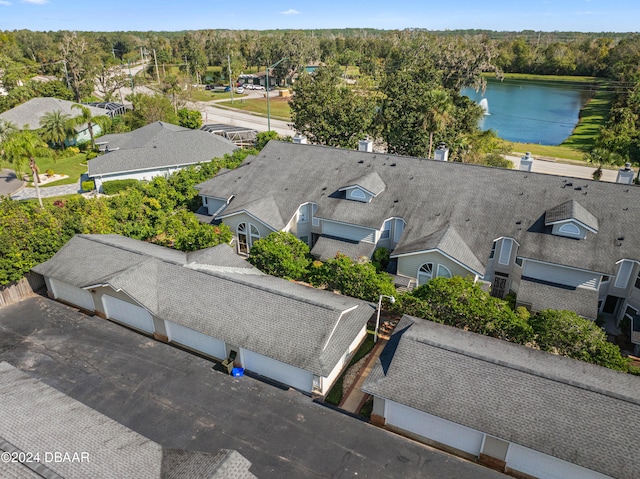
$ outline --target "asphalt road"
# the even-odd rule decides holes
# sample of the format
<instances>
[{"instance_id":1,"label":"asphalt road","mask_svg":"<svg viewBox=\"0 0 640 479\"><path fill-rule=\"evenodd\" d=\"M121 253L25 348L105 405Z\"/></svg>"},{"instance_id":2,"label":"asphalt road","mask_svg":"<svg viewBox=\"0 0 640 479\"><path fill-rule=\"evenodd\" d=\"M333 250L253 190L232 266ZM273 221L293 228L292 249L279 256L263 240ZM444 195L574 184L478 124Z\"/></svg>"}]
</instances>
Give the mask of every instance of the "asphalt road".
<instances>
[{"instance_id":1,"label":"asphalt road","mask_svg":"<svg viewBox=\"0 0 640 479\"><path fill-rule=\"evenodd\" d=\"M165 447L214 452L222 448L236 449L253 463L251 470L258 478L426 478L451 479L455 478L498 479L504 475L406 439L313 402L310 398L295 391L286 391L246 376L235 378L211 369L212 362L141 335L103 319L84 315L71 308L41 297L34 297L0 309L0 358Z\"/></svg>"},{"instance_id":2,"label":"asphalt road","mask_svg":"<svg viewBox=\"0 0 640 479\"><path fill-rule=\"evenodd\" d=\"M0 169L0 196L9 196L17 190L24 184L23 181L18 179L14 171L6 169Z\"/></svg>"}]
</instances>

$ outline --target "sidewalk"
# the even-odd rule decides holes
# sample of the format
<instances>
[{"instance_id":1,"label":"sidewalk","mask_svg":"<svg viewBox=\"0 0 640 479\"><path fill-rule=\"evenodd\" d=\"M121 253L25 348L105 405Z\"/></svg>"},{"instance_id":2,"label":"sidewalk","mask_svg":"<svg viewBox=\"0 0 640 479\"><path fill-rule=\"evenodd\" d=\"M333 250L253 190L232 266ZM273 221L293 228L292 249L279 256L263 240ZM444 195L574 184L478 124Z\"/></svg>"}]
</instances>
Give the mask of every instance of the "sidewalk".
<instances>
[{"instance_id":1,"label":"sidewalk","mask_svg":"<svg viewBox=\"0 0 640 479\"><path fill-rule=\"evenodd\" d=\"M387 341L379 338L377 343L374 347L369 356L366 364L360 371L357 378L349 389L344 395L338 407L350 413L358 414L365 402L367 395L361 391L361 387L368 376L380 355L386 345Z\"/></svg>"},{"instance_id":2,"label":"sidewalk","mask_svg":"<svg viewBox=\"0 0 640 479\"><path fill-rule=\"evenodd\" d=\"M69 195L78 193L81 191L80 182L77 183L65 185L45 187L40 187L40 193L42 198ZM37 198L35 188L31 187L26 187L11 195L11 198L15 200L20 200Z\"/></svg>"}]
</instances>

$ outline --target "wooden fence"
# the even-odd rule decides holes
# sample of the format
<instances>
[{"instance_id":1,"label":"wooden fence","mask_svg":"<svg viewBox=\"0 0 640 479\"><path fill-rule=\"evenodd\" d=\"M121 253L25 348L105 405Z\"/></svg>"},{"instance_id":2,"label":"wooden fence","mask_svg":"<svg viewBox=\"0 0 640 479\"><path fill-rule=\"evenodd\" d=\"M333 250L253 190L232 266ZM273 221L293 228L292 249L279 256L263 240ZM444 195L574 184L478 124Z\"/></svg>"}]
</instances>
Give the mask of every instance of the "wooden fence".
<instances>
[{"instance_id":1,"label":"wooden fence","mask_svg":"<svg viewBox=\"0 0 640 479\"><path fill-rule=\"evenodd\" d=\"M45 282L43 276L33 273L29 273L19 281L8 285L0 287L0 308L19 301L24 298L30 296L43 290L46 288Z\"/></svg>"}]
</instances>

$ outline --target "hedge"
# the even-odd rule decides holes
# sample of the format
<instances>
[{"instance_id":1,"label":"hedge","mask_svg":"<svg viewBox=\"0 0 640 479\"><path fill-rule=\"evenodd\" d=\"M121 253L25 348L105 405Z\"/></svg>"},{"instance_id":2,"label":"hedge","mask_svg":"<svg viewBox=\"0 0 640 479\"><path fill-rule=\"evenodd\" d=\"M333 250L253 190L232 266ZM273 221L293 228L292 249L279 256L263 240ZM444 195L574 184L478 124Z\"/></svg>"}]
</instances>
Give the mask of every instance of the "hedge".
<instances>
[{"instance_id":1,"label":"hedge","mask_svg":"<svg viewBox=\"0 0 640 479\"><path fill-rule=\"evenodd\" d=\"M81 182L81 187L82 191L91 191L95 189L95 184L94 180L87 180L89 181L85 181Z\"/></svg>"},{"instance_id":2,"label":"hedge","mask_svg":"<svg viewBox=\"0 0 640 479\"><path fill-rule=\"evenodd\" d=\"M108 195L116 194L129 188L138 186L139 181L135 179L125 179L121 180L114 180L102 183L103 192Z\"/></svg>"}]
</instances>

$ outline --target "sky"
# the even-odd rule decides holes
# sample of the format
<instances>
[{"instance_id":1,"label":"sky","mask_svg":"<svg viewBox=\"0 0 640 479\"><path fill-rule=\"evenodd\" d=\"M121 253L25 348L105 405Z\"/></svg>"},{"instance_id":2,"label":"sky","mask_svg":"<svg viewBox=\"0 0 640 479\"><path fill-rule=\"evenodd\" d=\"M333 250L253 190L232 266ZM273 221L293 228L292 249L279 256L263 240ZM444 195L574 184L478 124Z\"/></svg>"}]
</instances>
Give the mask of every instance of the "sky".
<instances>
[{"instance_id":1,"label":"sky","mask_svg":"<svg viewBox=\"0 0 640 479\"><path fill-rule=\"evenodd\" d=\"M0 30L27 29L37 31L75 30L82 31L172 31L206 29L250 29L255 30L288 29L363 28L388 29L420 28L430 30L479 29L501 31L523 31L638 32L640 23L640 0L291 0L128 0L0 0Z\"/></svg>"}]
</instances>

